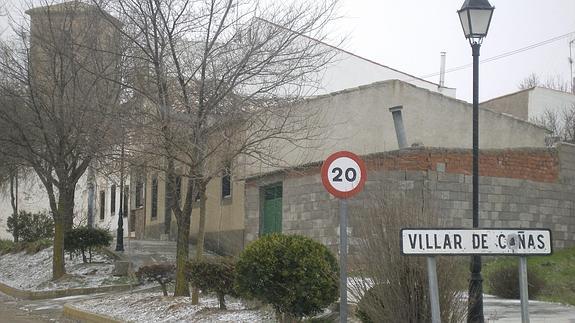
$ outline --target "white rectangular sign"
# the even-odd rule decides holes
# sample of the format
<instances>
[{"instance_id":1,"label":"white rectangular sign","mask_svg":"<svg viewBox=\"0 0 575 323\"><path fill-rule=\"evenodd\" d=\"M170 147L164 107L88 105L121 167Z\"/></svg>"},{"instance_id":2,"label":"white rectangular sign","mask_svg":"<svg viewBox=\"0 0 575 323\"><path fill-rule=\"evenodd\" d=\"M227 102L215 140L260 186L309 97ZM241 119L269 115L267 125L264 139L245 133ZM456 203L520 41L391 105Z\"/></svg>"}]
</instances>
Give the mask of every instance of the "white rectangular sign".
<instances>
[{"instance_id":1,"label":"white rectangular sign","mask_svg":"<svg viewBox=\"0 0 575 323\"><path fill-rule=\"evenodd\" d=\"M417 228L403 228L400 233L402 254L409 255L477 255L483 254L488 255L550 255L552 251L552 244L551 231L547 229L439 229Z\"/></svg>"}]
</instances>

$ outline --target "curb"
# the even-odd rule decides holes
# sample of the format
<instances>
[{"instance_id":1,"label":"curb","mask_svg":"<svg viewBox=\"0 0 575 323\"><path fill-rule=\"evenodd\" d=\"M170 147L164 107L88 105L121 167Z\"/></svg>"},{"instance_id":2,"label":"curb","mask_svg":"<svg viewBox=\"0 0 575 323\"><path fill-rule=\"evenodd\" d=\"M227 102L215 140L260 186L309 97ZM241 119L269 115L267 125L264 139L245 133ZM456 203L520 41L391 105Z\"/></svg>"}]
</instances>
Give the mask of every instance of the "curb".
<instances>
[{"instance_id":1,"label":"curb","mask_svg":"<svg viewBox=\"0 0 575 323\"><path fill-rule=\"evenodd\" d=\"M63 311L63 316L70 319L74 320L78 320L84 323L122 323L124 322L105 315L101 314L94 313L78 309L72 305L67 303L68 304L64 304Z\"/></svg>"},{"instance_id":2,"label":"curb","mask_svg":"<svg viewBox=\"0 0 575 323\"><path fill-rule=\"evenodd\" d=\"M129 284L104 286L98 287L65 289L46 291L39 291L21 290L2 283L0 283L0 292L4 293L13 297L28 300L34 300L58 298L63 297L89 294L107 292L112 292L127 291L132 289L133 285Z\"/></svg>"}]
</instances>

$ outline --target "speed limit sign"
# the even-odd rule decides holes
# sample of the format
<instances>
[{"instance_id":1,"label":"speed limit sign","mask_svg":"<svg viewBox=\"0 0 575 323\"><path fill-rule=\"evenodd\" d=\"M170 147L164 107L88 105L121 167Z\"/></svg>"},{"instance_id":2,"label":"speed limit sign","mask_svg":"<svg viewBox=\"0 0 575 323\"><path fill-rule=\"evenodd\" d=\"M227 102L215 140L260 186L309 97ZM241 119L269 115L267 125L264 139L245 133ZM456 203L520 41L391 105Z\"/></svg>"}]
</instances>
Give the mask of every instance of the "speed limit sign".
<instances>
[{"instance_id":1,"label":"speed limit sign","mask_svg":"<svg viewBox=\"0 0 575 323\"><path fill-rule=\"evenodd\" d=\"M344 199L351 197L361 191L367 178L366 168L364 162L356 155L347 151L340 151L329 156L323 163L321 171L322 182L327 191L337 198Z\"/></svg>"}]
</instances>

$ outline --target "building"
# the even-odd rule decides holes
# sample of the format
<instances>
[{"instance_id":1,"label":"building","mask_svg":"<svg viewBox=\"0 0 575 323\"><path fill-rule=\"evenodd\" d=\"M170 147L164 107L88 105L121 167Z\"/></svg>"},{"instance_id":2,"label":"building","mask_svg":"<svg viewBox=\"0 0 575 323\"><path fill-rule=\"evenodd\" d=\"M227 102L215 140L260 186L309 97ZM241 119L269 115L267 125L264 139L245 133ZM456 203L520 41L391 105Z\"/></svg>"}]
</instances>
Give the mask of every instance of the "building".
<instances>
[{"instance_id":1,"label":"building","mask_svg":"<svg viewBox=\"0 0 575 323\"><path fill-rule=\"evenodd\" d=\"M333 199L323 191L317 173L319 165L328 155L339 150L350 150L369 159L371 179L391 177L397 190L413 191L430 184L439 199L443 198L453 205L443 207L450 216L453 225L465 226L467 222L469 176L468 165L470 159L472 107L469 103L455 99L455 90L439 86L333 47L337 57L324 71L316 94L294 108L309 114L310 128L315 134L296 144L272 141L269 146L281 164L271 166L252 158L241 157L231 161L229 168L211 181L207 188L206 246L210 249L230 254L238 254L246 243L271 230L307 234L333 247L337 224L331 214ZM483 158L494 163L483 162L485 175L492 183L509 179L511 188L535 185L560 185L568 176L559 175L560 155L569 148L552 153L544 148L548 131L519 116L495 111L485 105L480 111L480 148L486 151ZM86 179L78 187L87 191L80 215L92 213L97 226L115 229L119 210L123 210L127 220L124 224L125 235L141 239L169 239L174 237L176 225L172 215L167 222L165 174L151 168L135 167L129 171L124 205L120 205L118 173L111 176L96 173L94 180ZM483 208L484 212L498 212L489 220L496 224L504 216L503 203L497 196ZM401 115L408 150L399 149L394 116L390 109ZM520 225L550 224L553 219L531 220L521 215L508 221L524 221ZM197 236L199 224L197 205L192 212L191 234L192 240ZM567 246L572 238L567 232L571 227L557 229L566 234L559 238ZM178 194L185 194L186 178L177 178ZM509 103L510 109L530 109L520 101ZM376 180L368 182L367 191L382 183ZM529 161L529 167L517 167L524 159ZM445 189L443 179L454 187ZM492 190L504 192L502 184ZM545 209L524 212L532 215ZM550 204L567 202L558 199ZM564 192L554 186L552 190ZM170 234L165 234L168 225Z\"/></svg>"},{"instance_id":2,"label":"building","mask_svg":"<svg viewBox=\"0 0 575 323\"><path fill-rule=\"evenodd\" d=\"M559 248L575 246L575 145L561 143L555 148L529 148L489 149L480 151L480 227L547 228L552 229L554 247ZM470 228L472 223L471 197L472 193L472 153L470 149L418 147L366 155L362 156L367 166L367 180L364 190L348 202L350 210L349 227L350 254L356 253L354 242L360 235L362 224L358 216L362 210L387 194L402 194L429 198L428 205L432 204L445 227ZM338 201L327 192L322 184L320 173L321 160L309 164L250 177L245 180L246 243L257 239L260 235L272 232L306 235L330 247L333 251L337 252L339 237Z\"/></svg>"},{"instance_id":3,"label":"building","mask_svg":"<svg viewBox=\"0 0 575 323\"><path fill-rule=\"evenodd\" d=\"M546 111L555 113L560 117L564 112L575 109L575 94L565 92L541 87L533 87L528 89L523 90L492 99L481 103L479 107L490 109L501 113L505 113L527 121L535 121L545 116Z\"/></svg>"},{"instance_id":4,"label":"building","mask_svg":"<svg viewBox=\"0 0 575 323\"><path fill-rule=\"evenodd\" d=\"M471 130L472 108L469 103L398 80L389 80L307 99L298 108L312 113L314 129L320 129L322 136L315 137L308 143L300 143L294 146L273 144L285 166L270 167L256 160L242 159L234 161L233 173L213 179L208 186L206 240L207 247L225 253L236 254L242 250L246 242L254 239L261 232L256 228L265 215L259 216L262 205L255 196L267 196L272 200L281 201L284 184L273 177L285 169L291 169L303 173L304 178L309 179L307 168L301 165L317 165L330 154L339 150L349 150L361 155L370 155L399 150L391 108L400 106L407 139L408 146L427 147L439 147L456 150L471 147ZM521 119L482 108L480 112L481 149L501 149L531 147L535 150L544 148L547 130ZM164 200L162 173L147 174L143 227L136 229L136 237L148 239L160 239L164 223L163 208L153 207L154 202L161 206ZM292 210L301 210L290 200L282 200L289 202L276 205L275 210ZM192 215L192 239L197 233L199 209L194 208ZM325 201L329 201L328 195L321 195ZM287 223L278 227L289 228ZM427 154L423 147L422 154Z\"/></svg>"},{"instance_id":5,"label":"building","mask_svg":"<svg viewBox=\"0 0 575 323\"><path fill-rule=\"evenodd\" d=\"M57 146L60 152L49 155L40 149L34 150L31 154L41 156L42 162L49 160L55 169L64 170L59 174L68 174L66 180L60 178L60 187L66 183L77 183L74 193L75 207L73 214L65 217L65 225L70 228L74 221L79 222L86 219L91 193L86 174L78 179L87 164L83 156L90 156L96 151L100 151L108 144L101 140L101 134L109 124L104 122L110 113L116 113L119 88L117 80L119 76L118 62L119 34L115 25L120 23L111 17L103 15L96 7L77 1L73 1L32 8L25 13L30 16L28 70L30 74L29 92L32 99L27 101L42 122L30 122L29 127L39 129L29 141L38 142L40 147ZM33 172L28 176L20 180L18 201L21 210L32 211L47 210L49 205L47 193L37 176ZM2 202L9 206L0 210L0 223L4 224L7 218L12 212L9 198L4 198ZM71 195L71 187L69 186L59 193ZM37 169L44 169L43 165Z\"/></svg>"}]
</instances>

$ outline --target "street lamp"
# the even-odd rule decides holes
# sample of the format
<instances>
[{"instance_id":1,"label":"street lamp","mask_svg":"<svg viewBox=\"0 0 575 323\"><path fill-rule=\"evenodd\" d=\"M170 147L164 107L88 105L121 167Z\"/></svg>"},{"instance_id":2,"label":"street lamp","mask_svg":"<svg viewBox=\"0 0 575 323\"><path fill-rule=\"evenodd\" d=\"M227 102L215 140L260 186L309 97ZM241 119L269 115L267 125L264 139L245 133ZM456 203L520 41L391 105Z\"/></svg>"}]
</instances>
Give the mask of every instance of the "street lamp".
<instances>
[{"instance_id":1,"label":"street lamp","mask_svg":"<svg viewBox=\"0 0 575 323\"><path fill-rule=\"evenodd\" d=\"M479 109L478 83L480 47L483 39L487 34L494 9L491 5L488 0L466 0L458 13L463 29L465 36L469 41L472 48L473 64L473 203L472 208L473 228L479 227L479 139L479 129L478 125ZM483 309L483 297L481 269L481 257L475 254L471 259L470 269L471 275L469 282L468 313L468 322L484 322Z\"/></svg>"},{"instance_id":2,"label":"street lamp","mask_svg":"<svg viewBox=\"0 0 575 323\"><path fill-rule=\"evenodd\" d=\"M123 236L124 232L123 227L123 217L124 195L124 157L125 152L124 141L124 137L122 137L120 162L120 204L118 218L118 222L116 242L116 251L124 251ZM122 131L122 136L124 136L124 134Z\"/></svg>"}]
</instances>

